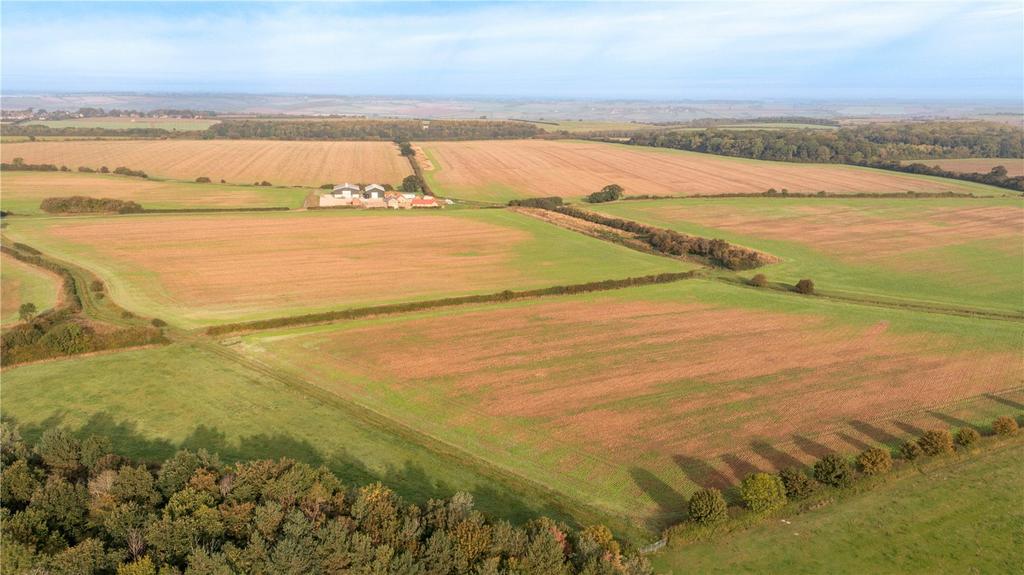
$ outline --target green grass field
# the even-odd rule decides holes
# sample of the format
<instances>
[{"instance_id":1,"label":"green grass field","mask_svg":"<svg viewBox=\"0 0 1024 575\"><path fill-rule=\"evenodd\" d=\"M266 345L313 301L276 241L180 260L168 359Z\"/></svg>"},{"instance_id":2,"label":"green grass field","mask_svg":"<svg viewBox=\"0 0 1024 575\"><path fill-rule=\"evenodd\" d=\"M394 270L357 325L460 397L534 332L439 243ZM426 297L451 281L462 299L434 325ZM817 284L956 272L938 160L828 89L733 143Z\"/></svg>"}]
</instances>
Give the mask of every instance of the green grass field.
<instances>
[{"instance_id":1,"label":"green grass field","mask_svg":"<svg viewBox=\"0 0 1024 575\"><path fill-rule=\"evenodd\" d=\"M134 201L150 209L274 207L300 208L309 191L305 189L210 183L203 184L170 180L144 179L115 175L68 172L13 172L3 172L1 187L0 204L4 210L20 215L44 214L38 207L44 198L78 195L99 198L109 198Z\"/></svg>"},{"instance_id":2,"label":"green grass field","mask_svg":"<svg viewBox=\"0 0 1024 575\"><path fill-rule=\"evenodd\" d=\"M780 263L757 270L773 281L792 285L801 278L811 278L823 293L841 293L1024 314L1024 245L1019 241L1024 219L1024 203L1019 198L906 200L902 199L804 199L718 198L704 199L629 201L584 206L599 212L701 236L720 238L768 252L783 259Z\"/></svg>"},{"instance_id":3,"label":"green grass field","mask_svg":"<svg viewBox=\"0 0 1024 575\"><path fill-rule=\"evenodd\" d=\"M578 234L504 210L455 210L427 212L318 211L249 214L157 215L98 217L29 218L12 221L4 232L8 237L94 271L108 284L111 295L124 307L145 316L159 317L176 325L189 327L371 305L578 283L684 270L694 267L678 261L641 253Z\"/></svg>"},{"instance_id":4,"label":"green grass field","mask_svg":"<svg viewBox=\"0 0 1024 575\"><path fill-rule=\"evenodd\" d=\"M2 301L0 308L0 325L8 325L19 321L19 306L24 303L34 303L39 313L51 308L56 304L61 281L57 276L39 268L22 262L8 255L1 255L0 260L0 294Z\"/></svg>"},{"instance_id":5,"label":"green grass field","mask_svg":"<svg viewBox=\"0 0 1024 575\"><path fill-rule=\"evenodd\" d=\"M255 370L224 359L200 347L176 344L167 347L129 351L4 369L3 377L3 419L18 422L25 437L36 441L43 430L59 424L83 437L98 433L111 437L118 453L147 460L163 460L181 448L216 452L225 460L285 457L327 467L354 486L380 480L416 502L461 491L473 492L479 507L494 515L522 521L540 513L567 518L557 503L528 485L504 482L476 470L475 466L428 449L406 435L386 429L335 403L323 401ZM598 519L583 514L582 520Z\"/></svg>"},{"instance_id":6,"label":"green grass field","mask_svg":"<svg viewBox=\"0 0 1024 575\"><path fill-rule=\"evenodd\" d=\"M1021 442L1012 441L879 486L870 491L850 496L821 509L788 518L786 523L776 519L730 536L661 552L652 558L656 571L668 575L691 573L714 574L766 573L809 574L814 573L895 575L949 573L1019 573L1024 567L1024 547L1021 543L1021 530L1024 525L1024 496L1021 489Z\"/></svg>"},{"instance_id":7,"label":"green grass field","mask_svg":"<svg viewBox=\"0 0 1024 575\"><path fill-rule=\"evenodd\" d=\"M29 122L24 125L40 125L52 128L98 128L116 130L145 129L161 129L173 131L197 131L204 130L210 126L219 123L219 120L205 119L163 118L141 118L107 117L99 117L95 118L87 118Z\"/></svg>"},{"instance_id":8,"label":"green grass field","mask_svg":"<svg viewBox=\"0 0 1024 575\"><path fill-rule=\"evenodd\" d=\"M581 502L655 529L680 519L685 498L701 484L729 485L750 471L809 461L826 450L856 451L869 444L894 443L922 428L987 421L1008 411L1002 391L1019 400L1018 324L828 302L776 292L766 292L704 280L690 280L674 284L502 305L472 306L322 326L265 332L244 337L242 349L253 358L302 377L330 393L372 409L504 469L550 487ZM388 342L376 351L352 342Z\"/></svg>"}]
</instances>

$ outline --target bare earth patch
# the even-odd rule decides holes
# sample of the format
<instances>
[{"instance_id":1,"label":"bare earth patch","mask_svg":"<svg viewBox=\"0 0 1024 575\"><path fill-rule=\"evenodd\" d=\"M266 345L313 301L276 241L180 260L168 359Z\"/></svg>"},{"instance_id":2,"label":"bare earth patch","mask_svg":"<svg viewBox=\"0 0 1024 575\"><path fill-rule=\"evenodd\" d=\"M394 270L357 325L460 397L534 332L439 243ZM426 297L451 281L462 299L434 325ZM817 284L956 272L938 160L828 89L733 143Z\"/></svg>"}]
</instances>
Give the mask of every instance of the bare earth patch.
<instances>
[{"instance_id":1,"label":"bare earth patch","mask_svg":"<svg viewBox=\"0 0 1024 575\"><path fill-rule=\"evenodd\" d=\"M140 169L153 176L190 180L203 176L232 183L249 184L265 180L277 185L318 186L327 183L353 182L398 184L412 170L393 143L387 142L248 141L242 140L147 140L143 141L78 141L30 142L4 145L1 153L4 163L21 156L28 163L50 163L69 166L73 170L80 166L95 168L105 165L112 169L118 166Z\"/></svg>"},{"instance_id":2,"label":"bare earth patch","mask_svg":"<svg viewBox=\"0 0 1024 575\"><path fill-rule=\"evenodd\" d=\"M432 178L451 195L471 197L474 189L496 184L514 189L523 196L557 196L576 198L597 191L609 183L619 183L631 195L696 195L763 192L772 188L804 193L815 193L823 190L831 193L927 192L964 191L962 184L955 181L931 180L898 173L839 166L747 161L695 153L683 153L599 143L527 140L509 141L434 142L425 145L439 165Z\"/></svg>"}]
</instances>

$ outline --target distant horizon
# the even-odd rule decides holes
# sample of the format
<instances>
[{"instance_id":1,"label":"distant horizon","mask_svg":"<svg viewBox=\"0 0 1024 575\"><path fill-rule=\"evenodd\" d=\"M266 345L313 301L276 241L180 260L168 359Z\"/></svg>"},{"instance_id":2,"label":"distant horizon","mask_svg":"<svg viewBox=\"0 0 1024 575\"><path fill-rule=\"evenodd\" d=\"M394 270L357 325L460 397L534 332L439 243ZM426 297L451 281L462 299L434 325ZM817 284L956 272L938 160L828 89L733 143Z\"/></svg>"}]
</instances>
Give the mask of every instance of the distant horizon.
<instances>
[{"instance_id":1,"label":"distant horizon","mask_svg":"<svg viewBox=\"0 0 1024 575\"><path fill-rule=\"evenodd\" d=\"M59 3L3 2L2 7L2 83L5 93L136 93L328 95L435 98L473 98L632 101L894 101L1019 101L1024 93L1024 7L1018 2L951 2L641 3L247 3Z\"/></svg>"}]
</instances>

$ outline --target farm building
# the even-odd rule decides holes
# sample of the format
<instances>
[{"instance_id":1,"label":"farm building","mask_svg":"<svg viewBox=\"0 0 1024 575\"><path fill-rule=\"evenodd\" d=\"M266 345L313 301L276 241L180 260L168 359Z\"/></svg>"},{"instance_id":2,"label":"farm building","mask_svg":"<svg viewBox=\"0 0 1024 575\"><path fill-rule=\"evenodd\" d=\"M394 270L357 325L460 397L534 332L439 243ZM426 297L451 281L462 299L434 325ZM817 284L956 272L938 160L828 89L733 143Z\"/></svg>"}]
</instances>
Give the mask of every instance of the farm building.
<instances>
[{"instance_id":1,"label":"farm building","mask_svg":"<svg viewBox=\"0 0 1024 575\"><path fill-rule=\"evenodd\" d=\"M426 196L420 197L415 194L400 192L388 189L379 184L371 184L361 187L355 184L347 183L333 187L330 192L322 194L318 197L318 206L323 207L349 206L368 209L379 208L404 209L442 207L440 203L432 196Z\"/></svg>"}]
</instances>

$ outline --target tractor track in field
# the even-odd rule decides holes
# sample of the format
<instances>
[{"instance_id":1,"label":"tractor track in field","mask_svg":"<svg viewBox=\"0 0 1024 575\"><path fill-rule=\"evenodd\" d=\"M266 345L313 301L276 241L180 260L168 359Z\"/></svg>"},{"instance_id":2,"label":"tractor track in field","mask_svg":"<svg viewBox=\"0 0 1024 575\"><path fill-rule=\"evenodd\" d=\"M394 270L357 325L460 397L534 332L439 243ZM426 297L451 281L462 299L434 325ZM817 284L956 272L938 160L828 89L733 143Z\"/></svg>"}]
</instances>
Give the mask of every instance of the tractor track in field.
<instances>
[{"instance_id":1,"label":"tractor track in field","mask_svg":"<svg viewBox=\"0 0 1024 575\"><path fill-rule=\"evenodd\" d=\"M521 475L512 470L480 458L457 446L391 418L367 406L347 400L308 381L246 355L234 351L216 341L193 332L178 333L174 339L212 353L223 359L257 372L293 389L310 398L339 409L361 421L388 434L396 435L458 465L472 470L507 487L509 491L521 495L529 495L528 500L541 502L541 506L557 511L565 518L575 521L582 525L592 522L610 523L619 517L580 501L568 501L563 494L544 485Z\"/></svg>"}]
</instances>

